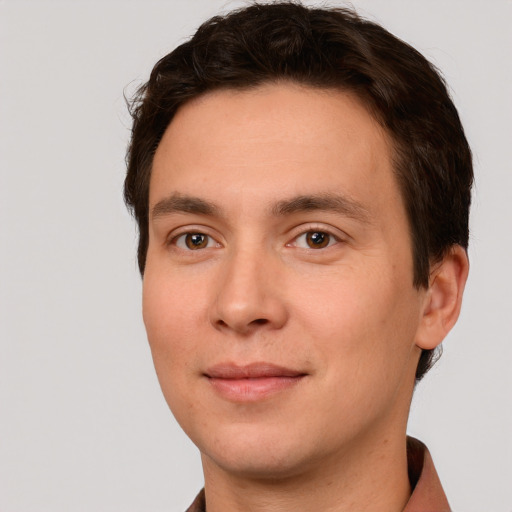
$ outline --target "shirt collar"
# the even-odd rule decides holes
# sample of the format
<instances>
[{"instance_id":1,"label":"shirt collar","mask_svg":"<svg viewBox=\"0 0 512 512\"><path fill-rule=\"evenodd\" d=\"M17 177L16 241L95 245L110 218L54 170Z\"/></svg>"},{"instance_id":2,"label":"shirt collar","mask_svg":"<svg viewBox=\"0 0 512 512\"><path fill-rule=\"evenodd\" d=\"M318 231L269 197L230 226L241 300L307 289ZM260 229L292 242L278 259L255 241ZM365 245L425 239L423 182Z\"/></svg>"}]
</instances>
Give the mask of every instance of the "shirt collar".
<instances>
[{"instance_id":1,"label":"shirt collar","mask_svg":"<svg viewBox=\"0 0 512 512\"><path fill-rule=\"evenodd\" d=\"M403 512L450 512L450 508L429 452L425 445L420 441L411 437L407 437L407 447L408 469L412 492L411 496ZM204 489L203 488L186 512L206 512Z\"/></svg>"},{"instance_id":2,"label":"shirt collar","mask_svg":"<svg viewBox=\"0 0 512 512\"><path fill-rule=\"evenodd\" d=\"M412 491L411 496L403 512L450 512L450 507L438 476L434 466L432 458L426 446L421 441L408 436L407 441L408 470Z\"/></svg>"}]
</instances>

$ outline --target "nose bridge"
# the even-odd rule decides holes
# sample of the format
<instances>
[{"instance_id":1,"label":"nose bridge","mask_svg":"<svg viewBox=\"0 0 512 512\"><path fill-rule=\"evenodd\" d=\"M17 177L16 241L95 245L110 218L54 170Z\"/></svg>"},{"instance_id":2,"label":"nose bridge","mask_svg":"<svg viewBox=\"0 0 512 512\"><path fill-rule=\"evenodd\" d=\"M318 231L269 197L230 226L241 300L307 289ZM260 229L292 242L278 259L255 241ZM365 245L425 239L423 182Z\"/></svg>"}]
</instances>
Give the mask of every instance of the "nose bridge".
<instances>
[{"instance_id":1,"label":"nose bridge","mask_svg":"<svg viewBox=\"0 0 512 512\"><path fill-rule=\"evenodd\" d=\"M241 333L247 333L255 329L265 326L269 328L280 328L286 320L286 309L280 293L276 269L278 261L271 251L248 246L233 249L230 254L223 263L224 267L219 277L216 299L213 308L212 321L217 328L226 328Z\"/></svg>"}]
</instances>

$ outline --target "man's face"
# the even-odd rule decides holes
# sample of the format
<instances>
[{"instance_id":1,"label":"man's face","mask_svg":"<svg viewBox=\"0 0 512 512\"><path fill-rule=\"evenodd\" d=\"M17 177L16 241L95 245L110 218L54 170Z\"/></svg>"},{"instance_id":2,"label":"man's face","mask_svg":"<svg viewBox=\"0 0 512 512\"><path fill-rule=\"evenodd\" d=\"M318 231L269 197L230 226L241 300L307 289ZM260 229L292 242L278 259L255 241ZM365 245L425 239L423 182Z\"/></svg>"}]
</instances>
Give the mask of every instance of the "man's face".
<instances>
[{"instance_id":1,"label":"man's face","mask_svg":"<svg viewBox=\"0 0 512 512\"><path fill-rule=\"evenodd\" d=\"M419 352L415 343L425 303L425 291L413 288L412 250L405 210L392 169L390 139L356 99L345 93L282 84L263 86L250 91L223 91L210 93L182 107L169 126L156 152L150 186L150 236L143 290L143 314L157 373L167 402L181 426L202 451L204 466L254 476L288 476L356 453L364 446L376 445L398 432L403 438Z\"/></svg>"}]
</instances>

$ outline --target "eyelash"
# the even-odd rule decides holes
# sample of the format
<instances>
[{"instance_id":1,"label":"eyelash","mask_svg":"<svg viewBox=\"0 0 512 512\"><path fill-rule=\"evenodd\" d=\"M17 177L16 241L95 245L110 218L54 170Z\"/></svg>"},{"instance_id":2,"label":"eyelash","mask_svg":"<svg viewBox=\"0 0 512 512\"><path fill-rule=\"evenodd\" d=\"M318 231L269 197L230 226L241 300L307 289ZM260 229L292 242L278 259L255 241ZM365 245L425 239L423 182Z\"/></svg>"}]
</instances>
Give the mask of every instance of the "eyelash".
<instances>
[{"instance_id":1,"label":"eyelash","mask_svg":"<svg viewBox=\"0 0 512 512\"><path fill-rule=\"evenodd\" d=\"M304 237L305 243L309 247L298 247L306 250L317 250L326 249L330 247L336 243L340 242L340 239L328 231L318 229L314 229L303 232L294 238L292 242L286 245L289 246L298 246L297 241ZM320 237L318 247L309 246L309 241L314 241L313 236L315 235L324 235ZM327 237L327 241L326 245L321 245L325 239L324 237ZM312 237L308 240L308 235Z\"/></svg>"},{"instance_id":2,"label":"eyelash","mask_svg":"<svg viewBox=\"0 0 512 512\"><path fill-rule=\"evenodd\" d=\"M323 252L322 249L326 250L335 245L346 242L348 235L346 235L342 232L327 225L313 223L309 224L303 225L296 232L297 234L293 236L292 241L286 244L287 247L295 247L303 251ZM323 247L317 247L315 248L311 247L306 243L309 247L303 247L297 246L297 241L302 237L307 237L308 234L321 234L326 235L329 239L328 243Z\"/></svg>"},{"instance_id":3,"label":"eyelash","mask_svg":"<svg viewBox=\"0 0 512 512\"><path fill-rule=\"evenodd\" d=\"M216 246L220 246L220 244L211 236L199 230L197 231L189 231L181 233L173 237L170 241L169 245L173 245L184 251L191 251L209 248L211 248L210 242L213 241ZM204 237L208 240L206 247L197 247L195 250L188 246L187 241L187 237L192 237L195 236L200 236ZM180 247L179 242L182 238L185 245L186 243L187 247Z\"/></svg>"},{"instance_id":4,"label":"eyelash","mask_svg":"<svg viewBox=\"0 0 512 512\"><path fill-rule=\"evenodd\" d=\"M307 251L319 251L323 249L327 249L338 243L343 242L343 238L334 234L328 229L322 226L309 225L306 230L303 228L298 234L294 236L292 240L286 244L286 247L296 247L299 249ZM208 249L217 247L221 247L221 244L215 240L212 236L199 230L192 230L180 233L171 238L168 244L174 246L183 251L190 252L195 252L204 249ZM320 237L320 243L318 247L310 247L306 238L305 243L308 247L300 247L296 242L303 237L312 236L318 234L324 235L328 238L326 245L320 246L324 239ZM206 237L206 246L202 247L191 248L187 243L187 237L191 237L196 235ZM181 238L183 241L180 243Z\"/></svg>"}]
</instances>

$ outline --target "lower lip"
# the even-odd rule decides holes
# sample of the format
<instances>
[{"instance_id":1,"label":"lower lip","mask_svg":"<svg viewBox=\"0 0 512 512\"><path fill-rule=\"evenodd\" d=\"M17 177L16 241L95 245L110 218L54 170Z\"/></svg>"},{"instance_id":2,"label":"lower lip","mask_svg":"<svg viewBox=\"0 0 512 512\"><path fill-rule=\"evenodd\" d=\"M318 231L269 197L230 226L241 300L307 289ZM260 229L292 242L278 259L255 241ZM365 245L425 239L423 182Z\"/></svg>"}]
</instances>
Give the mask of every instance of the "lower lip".
<instances>
[{"instance_id":1,"label":"lower lip","mask_svg":"<svg viewBox=\"0 0 512 512\"><path fill-rule=\"evenodd\" d=\"M291 377L272 377L252 378L234 379L208 378L210 383L217 393L219 393L225 399L236 402L253 402L262 400L275 394L291 388L298 384L303 379L303 375Z\"/></svg>"}]
</instances>

